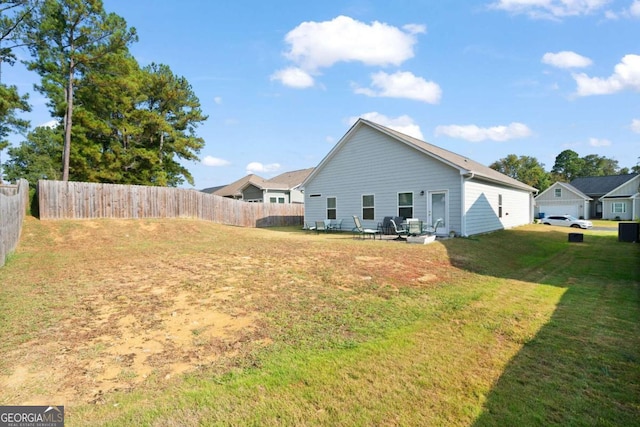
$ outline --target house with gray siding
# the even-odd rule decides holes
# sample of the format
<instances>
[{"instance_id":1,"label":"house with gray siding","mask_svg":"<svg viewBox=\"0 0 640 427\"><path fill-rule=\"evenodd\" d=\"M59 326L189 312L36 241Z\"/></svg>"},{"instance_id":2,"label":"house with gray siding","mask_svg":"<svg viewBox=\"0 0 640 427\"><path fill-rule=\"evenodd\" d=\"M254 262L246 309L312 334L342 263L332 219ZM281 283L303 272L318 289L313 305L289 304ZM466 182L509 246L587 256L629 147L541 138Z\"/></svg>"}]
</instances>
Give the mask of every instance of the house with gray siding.
<instances>
[{"instance_id":1,"label":"house with gray siding","mask_svg":"<svg viewBox=\"0 0 640 427\"><path fill-rule=\"evenodd\" d=\"M464 237L523 225L533 222L533 197L537 190L468 158L364 119L359 119L347 132L303 182L305 207L305 224L325 219L343 220L343 229L352 229L354 215L359 216L365 228L375 228L388 216L419 219L431 225L440 218L445 222L438 229L438 234L448 235L450 231Z\"/></svg>"},{"instance_id":2,"label":"house with gray siding","mask_svg":"<svg viewBox=\"0 0 640 427\"><path fill-rule=\"evenodd\" d=\"M541 193L535 199L535 216L569 214L578 218L591 219L609 219L632 220L640 217L640 174L629 174L606 176L577 178L568 183L557 182Z\"/></svg>"},{"instance_id":3,"label":"house with gray siding","mask_svg":"<svg viewBox=\"0 0 640 427\"><path fill-rule=\"evenodd\" d=\"M302 182L311 172L313 168L299 170L286 172L270 179L266 179L254 174L250 174L228 185L216 188L209 193L219 196L257 203L304 203L304 197L300 186Z\"/></svg>"}]
</instances>

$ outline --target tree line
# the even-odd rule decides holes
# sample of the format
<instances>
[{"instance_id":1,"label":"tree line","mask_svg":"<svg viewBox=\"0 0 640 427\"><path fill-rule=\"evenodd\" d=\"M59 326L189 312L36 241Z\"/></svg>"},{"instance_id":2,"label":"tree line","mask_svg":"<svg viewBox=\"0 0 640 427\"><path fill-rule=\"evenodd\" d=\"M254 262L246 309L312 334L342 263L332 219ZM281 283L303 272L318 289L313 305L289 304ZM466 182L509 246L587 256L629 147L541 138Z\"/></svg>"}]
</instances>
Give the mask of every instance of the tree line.
<instances>
[{"instance_id":1,"label":"tree line","mask_svg":"<svg viewBox=\"0 0 640 427\"><path fill-rule=\"evenodd\" d=\"M9 181L25 177L32 185L39 179L54 179L112 183L169 186L178 186L186 181L193 185L193 177L180 160L197 160L205 141L196 134L196 128L208 118L202 112L199 100L186 79L173 73L168 65L155 63L141 67L129 51L129 46L138 40L135 28L130 28L122 17L105 11L101 0L0 0L0 65L12 65L16 62L15 49L22 47L27 48L30 56L24 63L41 78L35 89L46 97L50 112L57 124L49 127L37 127L29 132L30 124L19 116L30 111L27 95L19 94L17 87L0 83L0 150L8 147L10 133L25 134L25 140L7 150L9 158L3 165L4 174Z\"/></svg>"},{"instance_id":2,"label":"tree line","mask_svg":"<svg viewBox=\"0 0 640 427\"><path fill-rule=\"evenodd\" d=\"M566 149L556 156L554 164L550 172L545 171L544 165L534 157L511 154L491 164L491 168L531 186L543 191L555 182L569 182L576 178L617 175L633 173L640 173L640 164L630 168L620 168L617 160L594 154L589 154L581 158L574 150Z\"/></svg>"}]
</instances>

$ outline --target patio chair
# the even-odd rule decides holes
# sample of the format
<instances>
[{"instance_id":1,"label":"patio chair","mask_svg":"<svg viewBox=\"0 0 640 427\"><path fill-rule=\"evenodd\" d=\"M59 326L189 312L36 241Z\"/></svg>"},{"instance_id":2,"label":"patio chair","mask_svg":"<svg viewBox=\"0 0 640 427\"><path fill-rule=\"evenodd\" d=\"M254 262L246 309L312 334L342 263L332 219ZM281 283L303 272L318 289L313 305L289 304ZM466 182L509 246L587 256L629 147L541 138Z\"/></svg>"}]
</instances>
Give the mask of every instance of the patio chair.
<instances>
[{"instance_id":1,"label":"patio chair","mask_svg":"<svg viewBox=\"0 0 640 427\"><path fill-rule=\"evenodd\" d=\"M325 221L316 221L315 224L316 224L315 228L316 234L319 234L320 231L326 232L327 230L326 224Z\"/></svg>"},{"instance_id":2,"label":"patio chair","mask_svg":"<svg viewBox=\"0 0 640 427\"><path fill-rule=\"evenodd\" d=\"M378 224L378 228L381 229L382 234L387 235L389 235L394 233L393 227L390 221L394 218L390 216L386 216L385 218L384 216L383 222Z\"/></svg>"},{"instance_id":3,"label":"patio chair","mask_svg":"<svg viewBox=\"0 0 640 427\"><path fill-rule=\"evenodd\" d=\"M443 218L438 218L434 223L432 226L428 226L423 229L423 232L430 235L435 235L437 232L438 227L443 226L444 222Z\"/></svg>"},{"instance_id":4,"label":"patio chair","mask_svg":"<svg viewBox=\"0 0 640 427\"><path fill-rule=\"evenodd\" d=\"M354 215L353 217L355 225L355 228L353 228L353 232L358 234L363 238L364 238L368 235L373 237L374 241L376 237L380 232L380 230L374 229L368 229L363 227L361 222L358 216Z\"/></svg>"},{"instance_id":5,"label":"patio chair","mask_svg":"<svg viewBox=\"0 0 640 427\"><path fill-rule=\"evenodd\" d=\"M422 226L422 221L416 218L407 218L407 233L412 236L416 236L424 234Z\"/></svg>"},{"instance_id":6,"label":"patio chair","mask_svg":"<svg viewBox=\"0 0 640 427\"><path fill-rule=\"evenodd\" d=\"M406 238L408 234L408 230L407 229L397 225L395 221L392 219L390 219L390 223L392 228L392 231L397 235L396 239Z\"/></svg>"},{"instance_id":7,"label":"patio chair","mask_svg":"<svg viewBox=\"0 0 640 427\"><path fill-rule=\"evenodd\" d=\"M338 230L342 230L342 225L343 219L339 219L341 220L331 220L327 228L330 230L334 231Z\"/></svg>"}]
</instances>

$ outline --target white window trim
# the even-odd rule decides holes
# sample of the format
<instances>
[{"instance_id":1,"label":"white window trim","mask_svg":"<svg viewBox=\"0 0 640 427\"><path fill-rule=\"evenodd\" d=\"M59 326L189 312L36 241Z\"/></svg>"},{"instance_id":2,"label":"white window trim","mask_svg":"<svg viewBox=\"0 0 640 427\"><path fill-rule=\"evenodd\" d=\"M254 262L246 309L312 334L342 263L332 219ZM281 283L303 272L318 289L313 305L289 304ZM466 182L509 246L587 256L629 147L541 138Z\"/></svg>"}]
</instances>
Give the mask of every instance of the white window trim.
<instances>
[{"instance_id":1,"label":"white window trim","mask_svg":"<svg viewBox=\"0 0 640 427\"><path fill-rule=\"evenodd\" d=\"M373 209L374 214L373 216L375 220L375 212L376 210L375 205L376 201L376 197L374 193L367 193L361 195L361 209L362 219L365 220L364 215L364 210L365 208L369 209ZM372 196L373 198L373 206L364 206L364 197L366 196Z\"/></svg>"},{"instance_id":2,"label":"white window trim","mask_svg":"<svg viewBox=\"0 0 640 427\"><path fill-rule=\"evenodd\" d=\"M332 208L334 211L335 209L336 217L337 220L337 197L335 196L328 196L326 197L325 210L325 214L327 219L329 219L329 217L328 213L330 208L328 206L328 200L331 199L335 199L335 208Z\"/></svg>"},{"instance_id":3,"label":"white window trim","mask_svg":"<svg viewBox=\"0 0 640 427\"><path fill-rule=\"evenodd\" d=\"M409 208L410 206L412 213L412 217L415 217L415 192L411 191L401 191L397 193L396 201L397 205L397 213L399 217L400 215L400 209L403 208ZM399 200L400 198L400 194L409 194L409 192L412 196L412 204L410 205L400 206Z\"/></svg>"},{"instance_id":4,"label":"white window trim","mask_svg":"<svg viewBox=\"0 0 640 427\"><path fill-rule=\"evenodd\" d=\"M611 212L615 214L626 213L626 203L622 202L612 202L611 208ZM621 211L617 211L616 208L616 206L621 206L622 208L622 210Z\"/></svg>"}]
</instances>

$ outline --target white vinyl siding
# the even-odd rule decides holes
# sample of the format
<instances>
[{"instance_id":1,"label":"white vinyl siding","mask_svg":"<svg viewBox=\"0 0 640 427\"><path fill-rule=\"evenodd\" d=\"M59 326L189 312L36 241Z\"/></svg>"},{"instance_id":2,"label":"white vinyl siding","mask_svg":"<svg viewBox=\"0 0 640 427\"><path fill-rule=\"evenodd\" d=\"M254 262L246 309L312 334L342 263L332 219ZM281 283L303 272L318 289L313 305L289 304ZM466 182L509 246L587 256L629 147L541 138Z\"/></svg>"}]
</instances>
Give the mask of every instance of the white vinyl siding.
<instances>
[{"instance_id":1,"label":"white vinyl siding","mask_svg":"<svg viewBox=\"0 0 640 427\"><path fill-rule=\"evenodd\" d=\"M551 215L571 215L577 218L581 217L585 218L589 217L589 200L584 198L587 197L579 194L566 188L561 188L559 183L555 183L548 189L535 198L535 217L539 218L540 214L544 214L546 218ZM557 190L561 190L560 193L563 197L557 198Z\"/></svg>"},{"instance_id":2,"label":"white vinyl siding","mask_svg":"<svg viewBox=\"0 0 640 427\"><path fill-rule=\"evenodd\" d=\"M398 193L410 191L414 192L413 207L413 216L423 220L427 219L427 200L426 191L449 189L449 212L459 212L461 207L461 192L459 171L367 126L362 126L347 143L331 154L332 158L305 185L305 222L311 222L325 217L326 197L309 197L308 195L329 193L336 196L340 201L337 211L337 219L345 219L343 228L353 229L353 215L362 215L362 194L375 194L375 220L363 220L363 226L375 229L385 216L395 216L398 209ZM460 229L460 215L452 214L449 220L451 226ZM420 195L420 191L425 191L425 195Z\"/></svg>"},{"instance_id":3,"label":"white vinyl siding","mask_svg":"<svg viewBox=\"0 0 640 427\"><path fill-rule=\"evenodd\" d=\"M503 187L499 187L475 180L466 181L465 188L466 209L464 234L471 235L485 233L497 230L511 228L531 222L531 197L529 192ZM500 194L502 201L502 218L499 217L499 208Z\"/></svg>"}]
</instances>

